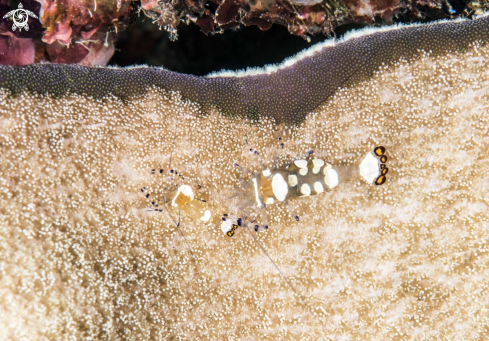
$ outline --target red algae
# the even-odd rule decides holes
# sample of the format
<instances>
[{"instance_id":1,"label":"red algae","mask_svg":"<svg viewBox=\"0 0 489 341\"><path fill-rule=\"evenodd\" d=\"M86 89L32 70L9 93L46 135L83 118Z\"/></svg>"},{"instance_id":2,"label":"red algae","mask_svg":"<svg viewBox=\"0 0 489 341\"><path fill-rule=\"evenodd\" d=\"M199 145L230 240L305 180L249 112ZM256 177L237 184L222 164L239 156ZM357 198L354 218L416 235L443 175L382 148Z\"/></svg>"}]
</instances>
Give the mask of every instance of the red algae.
<instances>
[{"instance_id":1,"label":"red algae","mask_svg":"<svg viewBox=\"0 0 489 341\"><path fill-rule=\"evenodd\" d=\"M28 0L22 2L24 8L38 15L39 19L29 18L28 23L30 29L12 31L11 20L1 20L0 25L0 49L2 53L0 57L0 64L19 66L42 62L78 64L89 66L106 65L114 52L113 42L117 37L117 33L124 29L129 21L129 14L133 8L130 0L111 1L107 0L61 0L57 1L41 0L40 1ZM3 0L0 3L0 16L2 17L8 12L17 8L16 6L7 1Z\"/></svg>"},{"instance_id":2,"label":"red algae","mask_svg":"<svg viewBox=\"0 0 489 341\"><path fill-rule=\"evenodd\" d=\"M385 24L396 22L423 22L446 18L470 17L484 12L489 6L485 1L477 0L465 5L462 9L453 9L447 1L433 0L419 0L411 1L391 0L371 1L349 0L328 1L314 0L181 0L166 1L146 0L139 1L127 0L25 0L21 2L25 9L37 15L40 19L28 18L29 30L12 30L12 23L9 19L0 21L0 63L4 65L22 66L42 62L77 64L88 66L106 65L113 54L114 48L113 44L121 31L125 30L140 10L160 28L169 32L171 41L178 39L178 26L183 22L198 25L206 35L247 26L257 26L263 31L267 30L274 24L286 26L290 34L300 36L309 41L312 34L334 34L335 29L346 24L371 24L375 21L380 21ZM0 0L0 18L18 6L7 0Z\"/></svg>"}]
</instances>

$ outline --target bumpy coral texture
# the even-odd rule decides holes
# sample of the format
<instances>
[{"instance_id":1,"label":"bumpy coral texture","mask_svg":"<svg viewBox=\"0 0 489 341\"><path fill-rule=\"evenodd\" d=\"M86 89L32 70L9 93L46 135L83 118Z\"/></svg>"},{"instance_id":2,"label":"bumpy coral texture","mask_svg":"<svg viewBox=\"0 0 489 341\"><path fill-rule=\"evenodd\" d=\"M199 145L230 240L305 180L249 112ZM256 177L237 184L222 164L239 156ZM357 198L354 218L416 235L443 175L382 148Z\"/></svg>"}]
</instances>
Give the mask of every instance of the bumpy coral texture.
<instances>
[{"instance_id":1,"label":"bumpy coral texture","mask_svg":"<svg viewBox=\"0 0 489 341\"><path fill-rule=\"evenodd\" d=\"M476 20L439 23L422 26L412 26L364 35L356 39L351 39L332 46L328 46L297 60L293 64L268 74L262 74L239 77L229 77L225 76L203 78L171 72L166 70L147 68L118 69L104 68L85 68L76 66L54 65L43 65L21 68L0 67L0 86L10 89L14 92L25 90L61 95L71 92L100 98L108 94L123 98L144 94L150 86L157 86L168 91L179 91L184 98L200 104L203 108L216 107L228 116L247 117L253 119L260 117L272 118L281 123L295 123L299 122L326 100L340 87L347 86L368 78L384 64L403 58L411 59L418 55L421 48L431 52L435 55L442 55L449 51L465 50L471 42L478 40L485 41L489 40L489 15Z\"/></svg>"},{"instance_id":2,"label":"bumpy coral texture","mask_svg":"<svg viewBox=\"0 0 489 341\"><path fill-rule=\"evenodd\" d=\"M339 91L298 126L286 130L284 151L272 139L274 124L266 119L252 125L245 119L224 118L214 110L202 116L197 105L182 101L178 94L152 90L145 96L126 102L110 96L100 100L74 95L57 98L28 94L12 97L2 89L0 110L0 333L2 340L26 339L189 340L337 340L484 339L488 334L489 192L489 47L476 45L463 54L432 57L426 54L416 61L403 61L382 69L370 80ZM312 148L317 155L337 164L355 162L376 145L385 145L389 159L389 181L381 187L358 181L343 184L323 194L289 201L301 218L297 224L282 206L270 206L270 230L256 236L305 300L303 306L245 230L240 228L232 239L222 234L216 223L201 223L182 213L181 222L198 264L197 273L183 239L166 213L147 212L149 203L139 190L143 186L160 197L164 194L159 175L151 175L151 168L168 168L175 125L179 125L172 160L173 167L186 177L176 183L201 183L215 217L231 209L227 197L238 184L239 174L232 164L236 161L256 168L244 142L245 136L269 164L278 152L281 163Z\"/></svg>"}]
</instances>

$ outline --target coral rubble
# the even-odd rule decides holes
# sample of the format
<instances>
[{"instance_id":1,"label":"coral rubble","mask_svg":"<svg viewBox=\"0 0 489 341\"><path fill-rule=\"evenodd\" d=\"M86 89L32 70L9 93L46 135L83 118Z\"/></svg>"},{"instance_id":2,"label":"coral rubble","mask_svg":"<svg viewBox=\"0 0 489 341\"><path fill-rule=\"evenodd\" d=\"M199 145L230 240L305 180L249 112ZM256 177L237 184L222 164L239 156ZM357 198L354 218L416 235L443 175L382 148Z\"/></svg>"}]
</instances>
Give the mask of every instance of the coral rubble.
<instances>
[{"instance_id":1,"label":"coral rubble","mask_svg":"<svg viewBox=\"0 0 489 341\"><path fill-rule=\"evenodd\" d=\"M453 8L449 1L443 0L411 1L391 0L371 1L343 0L334 1L312 0L215 0L208 2L200 0L196 1L178 0L161 2L153 0L142 1L142 7L146 14L157 21L159 25L176 34L180 19L186 19L194 22L199 25L205 34L213 33L217 31L245 26L255 25L266 31L274 24L286 25L291 34L299 35L305 37L319 33L328 34L332 33L336 27L350 23L371 24L376 18L389 24L395 21L409 22L418 21L426 21L452 17L460 14L464 11L463 15L481 14L489 6L483 1L476 1Z\"/></svg>"},{"instance_id":2,"label":"coral rubble","mask_svg":"<svg viewBox=\"0 0 489 341\"><path fill-rule=\"evenodd\" d=\"M142 12L151 19L160 27L168 31L171 39L177 39L178 27L182 22L189 24L193 21L206 34L253 25L267 31L273 24L285 25L290 33L309 39L310 34L332 34L337 27L352 23L369 25L376 20L388 25L394 22L423 22L444 18L471 17L484 12L489 6L487 2L476 0L452 7L454 1L442 0L403 1L399 0L365 1L350 0L328 1L306 0L251 0L223 0L201 1L176 0L168 1L144 0L140 2L131 0L24 0L23 5L38 16L40 20L29 18L30 32L11 31L11 20L3 19L0 23L0 64L21 66L46 61L90 66L106 64L114 52L113 42L117 40L118 34L134 21L135 17ZM0 17L11 10L17 8L18 1L0 0Z\"/></svg>"}]
</instances>

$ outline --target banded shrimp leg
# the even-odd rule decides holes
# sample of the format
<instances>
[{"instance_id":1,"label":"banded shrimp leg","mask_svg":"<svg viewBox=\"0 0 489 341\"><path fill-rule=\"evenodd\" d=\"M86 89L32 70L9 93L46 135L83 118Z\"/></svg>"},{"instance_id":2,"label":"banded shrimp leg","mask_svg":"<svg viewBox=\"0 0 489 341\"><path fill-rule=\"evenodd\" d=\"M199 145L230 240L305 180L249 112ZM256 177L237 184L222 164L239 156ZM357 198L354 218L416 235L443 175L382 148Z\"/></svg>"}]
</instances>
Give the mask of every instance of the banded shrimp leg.
<instances>
[{"instance_id":1,"label":"banded shrimp leg","mask_svg":"<svg viewBox=\"0 0 489 341\"><path fill-rule=\"evenodd\" d=\"M283 166L278 167L274 161L274 168L270 169L266 168L257 151L250 147L250 152L254 153L254 158L261 168L261 171L252 172L236 163L235 167L241 170L243 176L250 176L249 181L241 180L241 187L236 189L237 195L241 200L237 202L237 207L242 210L258 208L261 212L263 230L268 229L267 206L279 203L283 203L293 218L299 222L299 217L287 200L295 198L319 194L336 187L339 183L355 179L362 179L371 184L381 185L385 183L388 170L386 166L387 158L384 147L378 145L373 151L368 153L359 163L351 165L333 165L319 158L311 158L313 151L309 151L303 156L294 157ZM229 236L233 236L235 229L230 230L233 226L228 224L224 216L221 230ZM260 230L261 225L255 224L255 231Z\"/></svg>"},{"instance_id":2,"label":"banded shrimp leg","mask_svg":"<svg viewBox=\"0 0 489 341\"><path fill-rule=\"evenodd\" d=\"M288 195L287 196L288 189L284 177L286 171L279 169L277 163L278 155L275 156L272 169L266 167L258 151L251 147L247 139L245 139L249 151L253 154L253 158L260 167L262 171L253 172L246 167L240 166L237 162L233 165L241 171L240 183L241 187L237 189L235 195L238 199L237 207L242 210L258 208L261 214L261 224L255 224L254 229L256 231L268 229L268 222L267 205L282 202L285 206L294 220L299 221L299 218L287 201ZM224 222L221 228L227 235L230 227L225 222L225 218L223 218ZM305 158L309 158L313 152L312 150L306 153ZM244 180L243 176L250 176L250 180ZM283 148L283 143L280 138L280 147ZM293 158L291 162L297 159Z\"/></svg>"},{"instance_id":3,"label":"banded shrimp leg","mask_svg":"<svg viewBox=\"0 0 489 341\"><path fill-rule=\"evenodd\" d=\"M232 236L237 228L241 227L248 231L252 238L255 244L257 244L260 249L270 261L285 282L295 294L299 300L300 303L320 321L323 321L310 306L284 273L266 250L262 243L258 239L255 234L256 230L254 232L250 229L249 224L252 225L255 223L256 219L248 212L244 210L240 210L239 213L240 217L232 216L225 214L225 220L224 221L231 226L230 233L228 232L227 236Z\"/></svg>"},{"instance_id":4,"label":"banded shrimp leg","mask_svg":"<svg viewBox=\"0 0 489 341\"><path fill-rule=\"evenodd\" d=\"M286 199L290 198L308 196L321 193L328 189L332 189L342 182L360 177L368 182L380 185L385 182L385 176L388 171L385 165L387 158L384 147L376 147L372 152L368 152L360 164L345 166L333 166L318 158L311 159L312 151L306 152L304 156L294 157L283 166L272 169L266 168L258 153L250 149L261 168L261 171L253 171L239 165L234 165L241 170L243 176L252 177L247 181L242 180L242 186L237 189L242 200L238 205L239 214L233 215L225 214L222 219L221 229L227 236L232 237L240 226L252 235L254 241L268 258L288 285L298 296L301 302L308 310L313 311L278 266L248 226L255 224L255 232L259 231L259 225L255 223L257 219L250 214L250 209L258 208L262 214L268 205L283 202L295 220L299 220L293 209Z\"/></svg>"},{"instance_id":5,"label":"banded shrimp leg","mask_svg":"<svg viewBox=\"0 0 489 341\"><path fill-rule=\"evenodd\" d=\"M286 181L283 177L286 173L277 169L277 155L274 159L274 165L273 170L277 171L276 174L272 174L267 168L266 170L263 163L259 158L259 153L255 151L256 158L262 168L262 174L265 178L264 185L266 185L261 187L269 191L268 197L273 204L276 200L283 202L289 212L297 222L300 219L286 200L289 192L287 187L295 187L293 181L298 178L293 176L295 174L290 174L292 182ZM345 84L347 84L350 80L369 60L376 55L372 55L367 58L348 76L334 89L327 95L324 101L333 96L337 89L341 88ZM286 131L291 129L291 126L298 125L304 117L298 119L294 122L285 125L285 128L275 137L271 139L269 143L265 145L265 149L269 147L277 138L280 142L280 147L283 148L282 137ZM266 219L266 214L265 209L268 202L260 200L259 192L257 187L258 179L254 180L256 203L262 210L262 214ZM346 169L337 169L343 174L345 174L344 179L352 178L357 172L356 170ZM375 181L376 186L385 183L385 175L389 169L384 169ZM302 185L299 190L299 196L311 194L311 189L310 185L306 183L302 192ZM381 162L383 163L388 159L382 154L377 154L375 151L375 156L379 157ZM324 187L323 184L319 183L317 193L324 191ZM319 160L318 165L324 165L324 160ZM301 167L303 172L307 172L307 167ZM376 149L381 148L385 153L385 148L384 147L376 147ZM305 160L295 160L295 158L290 162L303 161ZM268 229L268 225L264 223L264 229ZM375 162L371 160L370 167ZM311 151L307 157L311 155L313 151ZM288 195L294 197L294 193ZM297 163L304 165L304 162ZM284 169L288 169L290 164ZM314 168L320 167L322 166L315 166ZM381 161L384 157L385 161ZM369 179L372 178L370 174ZM259 227L254 226L258 229Z\"/></svg>"},{"instance_id":6,"label":"banded shrimp leg","mask_svg":"<svg viewBox=\"0 0 489 341\"><path fill-rule=\"evenodd\" d=\"M255 151L256 158L262 168L262 172L257 175L250 171L246 167L242 167L237 164L234 165L240 169L243 175L248 174L252 176L252 184L241 181L243 191L237 196L248 196L248 199L243 200L245 203L241 205L242 209L248 207L249 197L253 196L257 206L261 209L262 213L263 225L263 230L268 229L268 219L266 211L266 205L272 204L276 201L283 202L290 214L291 214L297 222L299 218L287 201L287 198L298 194L307 195L311 194L311 188L310 184L306 183L299 188L298 183L294 184L294 180L298 178L292 174L289 181L287 172L288 168L284 171L275 168L277 164L277 158L274 159L274 174L269 170L265 168L262 161L260 164L259 153ZM369 56L365 61L358 66L349 76L326 96L325 101L335 93L338 88L340 88L350 80L373 56ZM281 142L280 147L283 147L282 138L283 134L293 126L300 124L299 120L285 125L285 128L264 147L267 148L277 139ZM258 185L260 179L261 189L265 192L267 200L262 200L266 197L261 197ZM220 227L225 234L229 231L225 228L229 227L224 218L224 224ZM317 193L324 191L324 185L321 183L317 185ZM293 188L297 186L299 193L290 192L288 188ZM260 228L260 225L254 225L257 232ZM320 160L318 164L324 165L324 161ZM295 160L294 163L305 160ZM303 173L308 167L303 167ZM386 179L380 177L375 181L381 181L378 179ZM283 178L287 175L287 181ZM298 164L304 164L302 161Z\"/></svg>"},{"instance_id":7,"label":"banded shrimp leg","mask_svg":"<svg viewBox=\"0 0 489 341\"><path fill-rule=\"evenodd\" d=\"M182 211L188 214L193 218L205 222L209 221L211 217L211 213L206 206L207 201L203 198L196 197L196 193L202 189L202 187L197 180L193 180L189 183L185 177L176 170L172 168L172 162L180 116L177 116L168 165L166 172L163 168L155 169L150 170L152 175L161 175L165 178L159 179L158 183L161 193L156 194L150 193L146 187L141 188L141 191L150 202L150 208L146 211L155 212L166 212L184 240L186 244L197 272L200 273L194 253L186 235L183 231L181 221L181 213ZM178 221L172 212L171 208L178 210Z\"/></svg>"}]
</instances>

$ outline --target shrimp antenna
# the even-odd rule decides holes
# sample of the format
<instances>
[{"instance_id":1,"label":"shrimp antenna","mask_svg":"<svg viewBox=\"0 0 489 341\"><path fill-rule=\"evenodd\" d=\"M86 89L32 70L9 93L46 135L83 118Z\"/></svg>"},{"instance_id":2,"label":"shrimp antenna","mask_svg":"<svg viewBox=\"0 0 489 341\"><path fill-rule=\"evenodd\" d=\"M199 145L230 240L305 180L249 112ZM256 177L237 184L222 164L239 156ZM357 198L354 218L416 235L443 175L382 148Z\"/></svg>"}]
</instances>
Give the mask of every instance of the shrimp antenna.
<instances>
[{"instance_id":1,"label":"shrimp antenna","mask_svg":"<svg viewBox=\"0 0 489 341\"><path fill-rule=\"evenodd\" d=\"M248 224L245 223L244 225L249 233L253 238L254 240L259 246L265 255L266 255L282 277L298 297L301 304L302 304L310 311L321 321L315 313L311 308L305 301L288 279L283 273L278 266L273 260L262 245L251 231L249 228ZM243 220L246 221L246 217L244 215Z\"/></svg>"},{"instance_id":2,"label":"shrimp antenna","mask_svg":"<svg viewBox=\"0 0 489 341\"><path fill-rule=\"evenodd\" d=\"M166 201L163 205L168 214L173 221L175 225L178 229L180 233L184 239L186 243L192 258L192 260L199 275L201 275L200 271L197 265L194 254L190 245L185 235L180 227L180 209L179 212L179 221L177 222L171 213L166 204ZM163 198L165 202L165 198L163 196Z\"/></svg>"}]
</instances>

